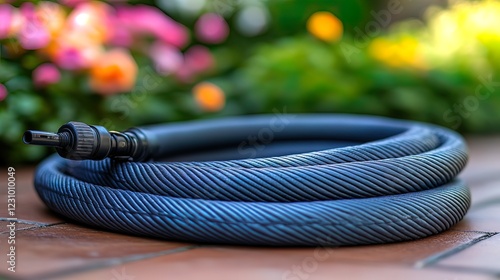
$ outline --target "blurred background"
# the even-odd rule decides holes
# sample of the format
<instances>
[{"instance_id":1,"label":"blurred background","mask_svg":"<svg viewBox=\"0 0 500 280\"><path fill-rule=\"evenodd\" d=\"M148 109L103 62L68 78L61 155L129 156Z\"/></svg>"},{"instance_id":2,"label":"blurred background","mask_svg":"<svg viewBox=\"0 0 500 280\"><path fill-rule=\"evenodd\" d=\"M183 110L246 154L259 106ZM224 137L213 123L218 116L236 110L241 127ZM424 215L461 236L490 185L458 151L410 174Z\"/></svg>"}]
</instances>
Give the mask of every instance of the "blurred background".
<instances>
[{"instance_id":1,"label":"blurred background","mask_svg":"<svg viewBox=\"0 0 500 280\"><path fill-rule=\"evenodd\" d=\"M38 161L50 153L49 149L22 144L21 137L25 129L55 131L67 121L75 120L104 126L111 130L121 130L137 125L244 114L316 112L372 114L437 123L465 133L494 133L500 130L500 1L473 1L349 0L309 0L209 0L101 1L70 0L56 1L3 1L0 5L0 164L30 164Z\"/></svg>"}]
</instances>

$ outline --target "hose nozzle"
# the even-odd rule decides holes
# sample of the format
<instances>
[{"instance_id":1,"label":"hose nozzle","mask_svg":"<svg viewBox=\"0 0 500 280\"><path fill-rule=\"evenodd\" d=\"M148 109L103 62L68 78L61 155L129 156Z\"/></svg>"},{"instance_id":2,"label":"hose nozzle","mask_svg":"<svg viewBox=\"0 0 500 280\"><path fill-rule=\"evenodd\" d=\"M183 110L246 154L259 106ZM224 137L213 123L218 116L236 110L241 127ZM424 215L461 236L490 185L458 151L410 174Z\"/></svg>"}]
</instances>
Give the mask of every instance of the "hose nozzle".
<instances>
[{"instance_id":1,"label":"hose nozzle","mask_svg":"<svg viewBox=\"0 0 500 280\"><path fill-rule=\"evenodd\" d=\"M52 133L41 131L29 130L24 133L23 137L23 141L25 144L29 144L54 147L59 147L67 145L68 136L66 132L62 135L57 133Z\"/></svg>"},{"instance_id":2,"label":"hose nozzle","mask_svg":"<svg viewBox=\"0 0 500 280\"><path fill-rule=\"evenodd\" d=\"M55 133L33 130L26 131L23 136L23 142L28 144L55 147L59 155L65 158L76 160L82 160L86 159L99 160L109 157L116 159L126 160L143 161L149 159L151 155L145 134L139 128L133 128L124 132L119 132L109 131L105 128L101 126L88 125L80 122L70 122L60 127L57 133Z\"/></svg>"}]
</instances>

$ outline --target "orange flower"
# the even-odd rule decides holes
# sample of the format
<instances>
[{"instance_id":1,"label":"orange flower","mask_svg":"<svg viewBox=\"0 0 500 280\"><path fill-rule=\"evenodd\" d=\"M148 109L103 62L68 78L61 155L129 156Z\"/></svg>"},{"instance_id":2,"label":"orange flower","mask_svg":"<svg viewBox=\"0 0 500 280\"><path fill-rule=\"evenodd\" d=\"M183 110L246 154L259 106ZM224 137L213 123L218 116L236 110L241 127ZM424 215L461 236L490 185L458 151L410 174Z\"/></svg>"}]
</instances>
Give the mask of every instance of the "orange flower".
<instances>
[{"instance_id":1,"label":"orange flower","mask_svg":"<svg viewBox=\"0 0 500 280\"><path fill-rule=\"evenodd\" d=\"M201 108L206 111L213 112L221 110L225 104L225 96L223 90L215 84L207 82L203 82L196 85L193 89L193 93L196 101Z\"/></svg>"},{"instance_id":2,"label":"orange flower","mask_svg":"<svg viewBox=\"0 0 500 280\"><path fill-rule=\"evenodd\" d=\"M307 22L307 30L314 36L322 40L327 41L338 41L342 37L343 31L343 25L341 21L334 15L325 11L313 13Z\"/></svg>"},{"instance_id":3,"label":"orange flower","mask_svg":"<svg viewBox=\"0 0 500 280\"><path fill-rule=\"evenodd\" d=\"M120 49L115 49L103 54L91 68L90 75L90 85L92 89L98 93L109 95L121 92L130 91L135 85L138 68L133 58L126 50Z\"/></svg>"},{"instance_id":4,"label":"orange flower","mask_svg":"<svg viewBox=\"0 0 500 280\"><path fill-rule=\"evenodd\" d=\"M65 12L62 6L56 3L43 1L36 8L35 12L42 25L47 29L52 37L56 37L59 33L64 27L65 22L66 18Z\"/></svg>"}]
</instances>

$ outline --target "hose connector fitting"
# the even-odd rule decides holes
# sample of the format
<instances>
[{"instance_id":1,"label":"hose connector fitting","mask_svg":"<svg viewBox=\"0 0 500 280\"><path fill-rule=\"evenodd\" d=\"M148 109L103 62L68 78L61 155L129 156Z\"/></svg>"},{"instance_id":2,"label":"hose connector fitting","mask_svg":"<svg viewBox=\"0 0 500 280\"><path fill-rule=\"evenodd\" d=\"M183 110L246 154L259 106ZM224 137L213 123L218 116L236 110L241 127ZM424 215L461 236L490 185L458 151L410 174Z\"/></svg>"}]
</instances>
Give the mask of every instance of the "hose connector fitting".
<instances>
[{"instance_id":1,"label":"hose connector fitting","mask_svg":"<svg viewBox=\"0 0 500 280\"><path fill-rule=\"evenodd\" d=\"M79 122L70 122L60 127L57 133L53 133L41 131L31 130L26 131L23 136L23 143L30 144L55 147L59 155L65 158L75 160L83 160L87 159L94 160L101 160L108 157L119 160L147 161L151 156L150 148L145 134L139 128L133 128L123 132L109 131L105 128L101 126L89 125Z\"/></svg>"}]
</instances>

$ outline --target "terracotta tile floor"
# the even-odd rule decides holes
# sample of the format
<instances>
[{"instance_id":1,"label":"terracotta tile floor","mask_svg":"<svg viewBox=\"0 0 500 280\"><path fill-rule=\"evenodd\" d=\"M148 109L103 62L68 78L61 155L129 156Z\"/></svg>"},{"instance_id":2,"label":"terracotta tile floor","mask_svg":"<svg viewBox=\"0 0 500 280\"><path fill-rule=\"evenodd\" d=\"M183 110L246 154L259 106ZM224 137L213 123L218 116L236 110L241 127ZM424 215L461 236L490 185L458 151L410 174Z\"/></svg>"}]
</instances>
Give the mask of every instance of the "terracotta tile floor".
<instances>
[{"instance_id":1,"label":"terracotta tile floor","mask_svg":"<svg viewBox=\"0 0 500 280\"><path fill-rule=\"evenodd\" d=\"M0 183L0 266L0 278L21 279L94 279L117 280L162 279L284 279L294 280L323 279L495 279L500 277L500 137L475 137L468 139L471 156L469 165L460 176L468 181L473 193L473 205L465 219L450 230L441 234L416 241L383 245L334 248L264 248L191 244L128 236L99 230L72 223L46 209L35 193L32 184L33 169L28 168L16 171L17 187L16 273L7 271L6 241L8 237L6 201L6 167L1 168Z\"/></svg>"}]
</instances>

